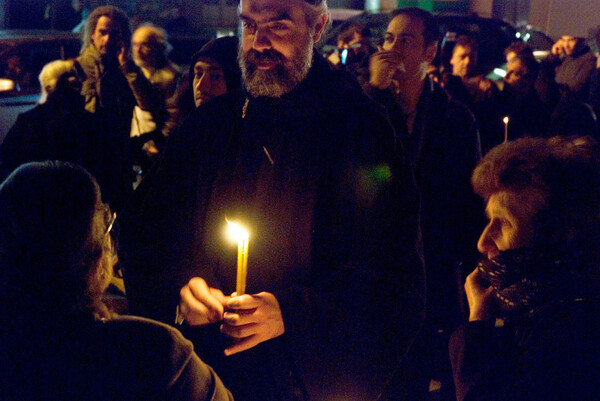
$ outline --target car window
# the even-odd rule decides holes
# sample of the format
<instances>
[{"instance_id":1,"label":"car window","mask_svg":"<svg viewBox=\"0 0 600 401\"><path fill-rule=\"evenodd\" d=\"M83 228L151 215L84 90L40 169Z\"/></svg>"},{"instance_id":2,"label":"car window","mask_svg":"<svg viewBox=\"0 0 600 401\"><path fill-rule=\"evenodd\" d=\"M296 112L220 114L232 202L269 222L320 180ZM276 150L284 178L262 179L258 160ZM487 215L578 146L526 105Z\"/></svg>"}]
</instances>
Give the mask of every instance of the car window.
<instances>
[{"instance_id":1,"label":"car window","mask_svg":"<svg viewBox=\"0 0 600 401\"><path fill-rule=\"evenodd\" d=\"M0 93L0 96L13 96L16 94L25 94L39 92L39 87L38 76L44 65L53 60L71 58L75 57L79 54L80 42L76 36L55 38L50 37L36 36L5 40L0 46L0 78L8 78L14 81L15 85L14 91Z\"/></svg>"}]
</instances>

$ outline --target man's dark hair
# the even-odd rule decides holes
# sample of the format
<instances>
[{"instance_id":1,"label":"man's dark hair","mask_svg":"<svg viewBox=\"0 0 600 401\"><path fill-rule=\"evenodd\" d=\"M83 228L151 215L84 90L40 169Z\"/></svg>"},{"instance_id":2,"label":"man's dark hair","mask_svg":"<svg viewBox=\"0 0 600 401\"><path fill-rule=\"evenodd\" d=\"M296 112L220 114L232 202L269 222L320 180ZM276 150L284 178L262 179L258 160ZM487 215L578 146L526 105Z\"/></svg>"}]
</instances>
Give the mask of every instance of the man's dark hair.
<instances>
[{"instance_id":1,"label":"man's dark hair","mask_svg":"<svg viewBox=\"0 0 600 401\"><path fill-rule=\"evenodd\" d=\"M105 16L113 21L119 28L122 38L125 42L125 46L129 46L129 41L131 37L131 30L129 24L129 19L126 13L118 7L112 6L100 6L93 11L88 17L83 31L81 53L82 54L91 42L91 37L95 30L99 19L103 16Z\"/></svg>"},{"instance_id":2,"label":"man's dark hair","mask_svg":"<svg viewBox=\"0 0 600 401\"><path fill-rule=\"evenodd\" d=\"M434 43L438 42L439 36L439 28L433 15L427 11L416 7L408 7L395 10L392 12L390 21L394 18L400 15L404 15L411 19L416 19L422 22L424 27L423 34L426 47Z\"/></svg>"},{"instance_id":3,"label":"man's dark hair","mask_svg":"<svg viewBox=\"0 0 600 401\"><path fill-rule=\"evenodd\" d=\"M478 44L476 40L472 37L468 35L459 35L456 39L454 49L455 49L459 46L463 47L464 48L470 48L473 53L477 53L478 51Z\"/></svg>"},{"instance_id":4,"label":"man's dark hair","mask_svg":"<svg viewBox=\"0 0 600 401\"><path fill-rule=\"evenodd\" d=\"M539 71L539 66L537 61L533 55L529 55L525 54L517 54L510 62L518 61L524 66L527 71L525 76L532 81L536 81Z\"/></svg>"},{"instance_id":5,"label":"man's dark hair","mask_svg":"<svg viewBox=\"0 0 600 401\"><path fill-rule=\"evenodd\" d=\"M525 42L521 41L515 41L510 44L504 51L504 56L506 57L509 53L513 52L517 55L529 55L533 57L533 51Z\"/></svg>"},{"instance_id":6,"label":"man's dark hair","mask_svg":"<svg viewBox=\"0 0 600 401\"><path fill-rule=\"evenodd\" d=\"M354 33L359 33L363 37L371 37L371 32L368 26L364 24L356 22L347 22L340 31L337 37L337 41L342 41L347 44L353 37Z\"/></svg>"}]
</instances>

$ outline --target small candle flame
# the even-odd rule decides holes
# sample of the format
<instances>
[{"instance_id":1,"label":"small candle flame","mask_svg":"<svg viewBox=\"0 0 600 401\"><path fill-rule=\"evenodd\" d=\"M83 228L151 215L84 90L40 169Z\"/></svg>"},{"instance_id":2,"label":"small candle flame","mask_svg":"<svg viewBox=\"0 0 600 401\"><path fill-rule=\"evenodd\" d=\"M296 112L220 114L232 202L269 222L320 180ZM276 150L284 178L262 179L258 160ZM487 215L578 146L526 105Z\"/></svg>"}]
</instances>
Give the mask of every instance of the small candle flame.
<instances>
[{"instance_id":1,"label":"small candle flame","mask_svg":"<svg viewBox=\"0 0 600 401\"><path fill-rule=\"evenodd\" d=\"M509 120L509 117L507 116L503 118L503 120L504 124L508 124Z\"/></svg>"},{"instance_id":2,"label":"small candle flame","mask_svg":"<svg viewBox=\"0 0 600 401\"><path fill-rule=\"evenodd\" d=\"M230 221L226 218L226 220L229 226L229 234L231 238L238 242L247 240L249 238L249 234L248 233L244 228L237 224Z\"/></svg>"}]
</instances>

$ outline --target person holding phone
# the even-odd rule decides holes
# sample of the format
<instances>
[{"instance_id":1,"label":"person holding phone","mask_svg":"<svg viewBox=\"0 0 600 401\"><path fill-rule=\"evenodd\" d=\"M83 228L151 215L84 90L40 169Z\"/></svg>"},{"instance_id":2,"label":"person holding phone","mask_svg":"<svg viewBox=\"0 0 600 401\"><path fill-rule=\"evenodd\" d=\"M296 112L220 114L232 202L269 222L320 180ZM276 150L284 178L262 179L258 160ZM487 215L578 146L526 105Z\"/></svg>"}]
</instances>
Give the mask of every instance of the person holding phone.
<instances>
[{"instance_id":1,"label":"person holding phone","mask_svg":"<svg viewBox=\"0 0 600 401\"><path fill-rule=\"evenodd\" d=\"M95 9L89 16L84 30L81 54L76 60L84 77L81 94L85 97L85 107L87 111L97 114L107 125L107 134L116 149L120 149L120 155L115 162L115 180L120 181L121 195L111 206L116 210L120 209L132 191L132 172L133 163L131 155L130 135L133 110L136 105L153 114L159 114L164 105L159 89L153 86L140 69L129 56L131 35L128 16L120 9L113 6L102 6Z\"/></svg>"},{"instance_id":2,"label":"person holding phone","mask_svg":"<svg viewBox=\"0 0 600 401\"><path fill-rule=\"evenodd\" d=\"M487 201L486 214L489 221L476 244L483 257L466 280L465 290L469 306L469 321L458 329L451 338L450 351L458 401L469 400L600 400L595 382L600 373L600 342L596 334L600 327L599 276L600 256L597 246L600 236L600 148L591 138L553 137L549 139L525 138L502 144L492 149L475 168L472 179L474 190Z\"/></svg>"},{"instance_id":3,"label":"person holding phone","mask_svg":"<svg viewBox=\"0 0 600 401\"><path fill-rule=\"evenodd\" d=\"M555 79L558 84L564 86L580 100L587 101L588 90L589 86L589 79L596 66L596 58L594 54L583 38L570 35L563 35L552 47L549 59L555 66L556 75Z\"/></svg>"}]
</instances>

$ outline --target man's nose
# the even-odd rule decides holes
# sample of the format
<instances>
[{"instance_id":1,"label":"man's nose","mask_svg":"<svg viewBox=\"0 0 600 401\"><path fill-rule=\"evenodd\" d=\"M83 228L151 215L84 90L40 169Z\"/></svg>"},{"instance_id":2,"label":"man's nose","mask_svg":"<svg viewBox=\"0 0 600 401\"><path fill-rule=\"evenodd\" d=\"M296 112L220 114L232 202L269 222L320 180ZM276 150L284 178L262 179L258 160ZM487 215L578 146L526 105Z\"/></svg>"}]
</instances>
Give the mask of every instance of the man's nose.
<instances>
[{"instance_id":1,"label":"man's nose","mask_svg":"<svg viewBox=\"0 0 600 401\"><path fill-rule=\"evenodd\" d=\"M252 46L254 50L260 51L271 48L271 43L268 36L268 28L263 28L257 27L254 39Z\"/></svg>"},{"instance_id":2,"label":"man's nose","mask_svg":"<svg viewBox=\"0 0 600 401\"><path fill-rule=\"evenodd\" d=\"M196 85L196 89L201 93L205 93L209 91L211 87L210 80L207 76L207 74L203 74L198 81Z\"/></svg>"}]
</instances>

